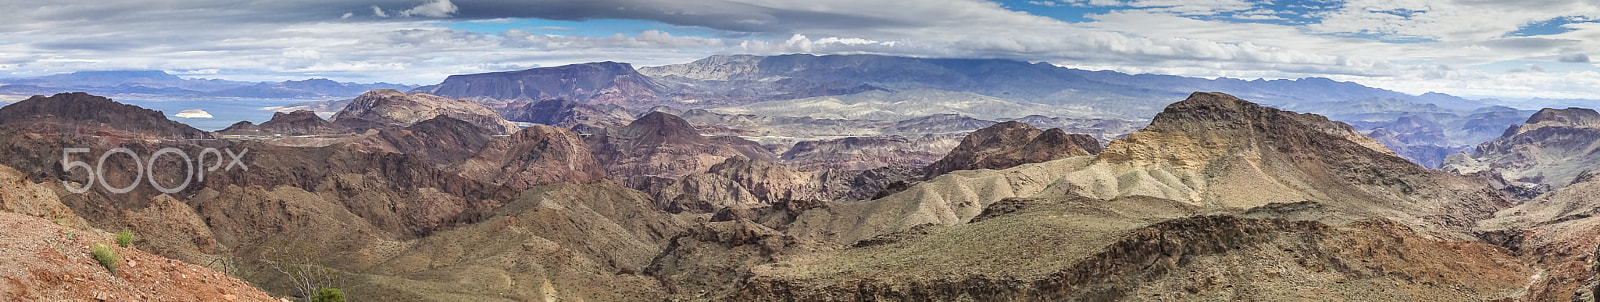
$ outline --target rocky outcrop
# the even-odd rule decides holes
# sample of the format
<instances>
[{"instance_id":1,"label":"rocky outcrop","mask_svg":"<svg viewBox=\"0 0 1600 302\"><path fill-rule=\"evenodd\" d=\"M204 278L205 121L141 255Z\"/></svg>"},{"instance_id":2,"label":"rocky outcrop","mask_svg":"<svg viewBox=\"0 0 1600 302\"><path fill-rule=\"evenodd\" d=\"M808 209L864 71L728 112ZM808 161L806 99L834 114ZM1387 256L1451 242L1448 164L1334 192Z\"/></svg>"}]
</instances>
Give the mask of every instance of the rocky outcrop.
<instances>
[{"instance_id":1,"label":"rocky outcrop","mask_svg":"<svg viewBox=\"0 0 1600 302\"><path fill-rule=\"evenodd\" d=\"M37 126L48 123L60 124L64 131L83 133L121 134L127 136L145 136L157 138L199 139L212 138L210 134L181 123L167 119L161 112L116 102L110 99L81 92L62 93L51 96L35 96L0 108L0 125L22 125Z\"/></svg>"},{"instance_id":2,"label":"rocky outcrop","mask_svg":"<svg viewBox=\"0 0 1600 302\"><path fill-rule=\"evenodd\" d=\"M494 138L474 156L461 165L461 175L467 178L508 187L514 190L523 190L536 185L560 182L575 182L580 183L604 178L606 174L603 166L599 164L578 134L570 130L540 125L525 128L511 136Z\"/></svg>"},{"instance_id":3,"label":"rocky outcrop","mask_svg":"<svg viewBox=\"0 0 1600 302\"><path fill-rule=\"evenodd\" d=\"M122 248L112 241L109 233L97 230L84 231L57 225L46 220L17 214L0 212L0 224L5 230L0 235L0 261L7 264L0 272L0 299L11 301L96 301L140 300L279 301L254 288L248 283L196 265L176 261L147 253L137 248ZM116 270L109 270L92 258L89 249L90 245L107 245L118 252Z\"/></svg>"},{"instance_id":4,"label":"rocky outcrop","mask_svg":"<svg viewBox=\"0 0 1600 302\"><path fill-rule=\"evenodd\" d=\"M62 203L53 190L46 184L35 183L29 180L26 175L8 166L0 165L0 212L6 212L46 219L68 227L88 227L87 222L76 214L73 210Z\"/></svg>"},{"instance_id":5,"label":"rocky outcrop","mask_svg":"<svg viewBox=\"0 0 1600 302\"><path fill-rule=\"evenodd\" d=\"M358 130L390 128L401 128L442 115L468 122L497 134L507 134L515 132L518 127L505 120L489 107L464 99L455 99L420 93L405 93L388 89L371 90L355 99L332 117L333 123Z\"/></svg>"},{"instance_id":6,"label":"rocky outcrop","mask_svg":"<svg viewBox=\"0 0 1600 302\"><path fill-rule=\"evenodd\" d=\"M1593 298L1596 279L1600 276L1600 234L1600 202L1592 197L1600 191L1600 180L1587 173L1569 185L1554 189L1533 199L1497 213L1495 217L1479 223L1480 237L1525 255L1538 268L1545 272L1543 278L1530 281L1525 301L1591 301L1581 298L1586 294Z\"/></svg>"},{"instance_id":7,"label":"rocky outcrop","mask_svg":"<svg viewBox=\"0 0 1600 302\"><path fill-rule=\"evenodd\" d=\"M418 91L446 97L472 99L490 103L501 103L522 100L536 101L550 99L565 99L587 104L602 104L631 105L646 104L656 101L659 87L652 79L640 74L629 64L610 61L530 69L517 71L448 76L441 84L419 88Z\"/></svg>"},{"instance_id":8,"label":"rocky outcrop","mask_svg":"<svg viewBox=\"0 0 1600 302\"><path fill-rule=\"evenodd\" d=\"M1600 165L1600 146L1592 143L1600 139L1600 113L1590 109L1578 108L1556 109L1546 108L1533 115L1523 124L1505 129L1504 134L1495 140L1479 145L1472 154L1459 153L1448 156L1440 169L1466 174L1489 173L1504 181L1514 190L1532 191L1536 194L1523 194L1533 196L1553 188L1558 188L1571 184L1580 175Z\"/></svg>"},{"instance_id":9,"label":"rocky outcrop","mask_svg":"<svg viewBox=\"0 0 1600 302\"><path fill-rule=\"evenodd\" d=\"M856 171L888 166L897 166L919 168L934 162L941 158L960 143L960 135L927 135L919 137L887 136L857 137L799 142L780 155L784 163L803 171L821 171L825 170L848 171Z\"/></svg>"},{"instance_id":10,"label":"rocky outcrop","mask_svg":"<svg viewBox=\"0 0 1600 302\"><path fill-rule=\"evenodd\" d=\"M654 184L659 185L696 173L707 171L710 167L731 157L740 156L753 159L771 160L775 157L757 144L735 137L706 137L701 135L686 121L676 116L662 112L653 112L643 116L624 127L608 129L603 133L592 135L585 140L595 155L596 159L606 167L607 174L617 181L631 188L646 190Z\"/></svg>"},{"instance_id":11,"label":"rocky outcrop","mask_svg":"<svg viewBox=\"0 0 1600 302\"><path fill-rule=\"evenodd\" d=\"M785 166L770 162L739 157L731 157L723 162L712 166L708 172L690 175L668 185L653 189L652 193L662 209L672 212L712 213L725 208L747 208L763 206L781 200L803 200L818 201L831 199L823 189L824 182L817 173L795 171Z\"/></svg>"},{"instance_id":12,"label":"rocky outcrop","mask_svg":"<svg viewBox=\"0 0 1600 302\"><path fill-rule=\"evenodd\" d=\"M1221 93L1196 93L1184 101L1173 104L1155 118L1149 126L1107 146L1089 170L1108 169L1119 175L1140 175L1130 179L1113 180L1085 175L1068 178L1070 183L1084 187L1079 193L1095 197L1145 195L1234 208L1248 208L1275 202L1315 201L1346 206L1353 211L1369 211L1375 208L1391 208L1444 225L1470 226L1472 221L1485 218L1498 209L1509 206L1509 202L1481 182L1456 175L1428 170L1404 160L1382 145L1345 124L1311 114L1301 114L1265 107Z\"/></svg>"},{"instance_id":13,"label":"rocky outcrop","mask_svg":"<svg viewBox=\"0 0 1600 302\"><path fill-rule=\"evenodd\" d=\"M1098 154L1102 148L1098 141L1091 136L1080 134L1068 134L1058 128L1047 130L1041 130L1020 122L1012 121L997 124L975 131L967 135L958 146L953 149L943 158L926 167L925 175L929 178L956 170L1001 169L1013 167L1021 164L1043 162L1062 158Z\"/></svg>"},{"instance_id":14,"label":"rocky outcrop","mask_svg":"<svg viewBox=\"0 0 1600 302\"><path fill-rule=\"evenodd\" d=\"M715 299L728 296L741 287L755 265L769 262L786 252L802 248L802 244L774 229L743 219L704 223L672 238L662 251L643 272L660 280L674 297L685 299Z\"/></svg>"},{"instance_id":15,"label":"rocky outcrop","mask_svg":"<svg viewBox=\"0 0 1600 302\"><path fill-rule=\"evenodd\" d=\"M272 118L268 121L258 125L246 121L242 121L217 132L220 134L229 135L290 135L294 136L305 135L319 135L344 134L352 132L349 128L326 121L312 111L306 110L297 110L292 112L275 112Z\"/></svg>"},{"instance_id":16,"label":"rocky outcrop","mask_svg":"<svg viewBox=\"0 0 1600 302\"><path fill-rule=\"evenodd\" d=\"M465 121L442 115L421 121L404 128L378 130L377 134L355 144L366 150L377 152L390 152L404 154L410 157L419 158L435 164L458 164L487 148L495 132L482 128Z\"/></svg>"},{"instance_id":17,"label":"rocky outcrop","mask_svg":"<svg viewBox=\"0 0 1600 302\"><path fill-rule=\"evenodd\" d=\"M124 215L128 224L126 229L133 231L137 236L135 244L153 253L186 262L205 264L211 254L216 253L219 245L205 220L196 213L192 207L168 195L158 195L149 202L147 207L139 211L125 210Z\"/></svg>"}]
</instances>

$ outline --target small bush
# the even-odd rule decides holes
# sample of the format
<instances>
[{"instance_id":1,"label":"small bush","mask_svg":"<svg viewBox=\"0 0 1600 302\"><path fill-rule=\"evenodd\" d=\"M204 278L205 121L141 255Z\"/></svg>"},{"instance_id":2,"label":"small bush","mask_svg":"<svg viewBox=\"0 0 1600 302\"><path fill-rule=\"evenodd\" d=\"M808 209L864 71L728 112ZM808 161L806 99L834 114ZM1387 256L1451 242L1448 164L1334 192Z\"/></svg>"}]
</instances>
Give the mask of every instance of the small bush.
<instances>
[{"instance_id":1,"label":"small bush","mask_svg":"<svg viewBox=\"0 0 1600 302\"><path fill-rule=\"evenodd\" d=\"M313 299L314 302L344 302L345 298L340 290L335 288L322 288L319 292Z\"/></svg>"},{"instance_id":2,"label":"small bush","mask_svg":"<svg viewBox=\"0 0 1600 302\"><path fill-rule=\"evenodd\" d=\"M115 239L119 246L126 248L130 247L135 237L133 233L129 230L124 230L116 234Z\"/></svg>"},{"instance_id":3,"label":"small bush","mask_svg":"<svg viewBox=\"0 0 1600 302\"><path fill-rule=\"evenodd\" d=\"M116 271L121 259L120 255L112 247L102 244L96 244L91 247L91 253L96 260L114 274Z\"/></svg>"}]
</instances>

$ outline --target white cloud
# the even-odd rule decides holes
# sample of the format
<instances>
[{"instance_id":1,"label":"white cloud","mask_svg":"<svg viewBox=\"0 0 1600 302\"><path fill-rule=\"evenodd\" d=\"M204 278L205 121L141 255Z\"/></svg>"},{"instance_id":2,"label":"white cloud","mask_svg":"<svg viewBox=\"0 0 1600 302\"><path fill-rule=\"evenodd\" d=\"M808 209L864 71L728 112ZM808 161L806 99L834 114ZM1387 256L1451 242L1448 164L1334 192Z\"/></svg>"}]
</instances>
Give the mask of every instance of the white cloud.
<instances>
[{"instance_id":1,"label":"white cloud","mask_svg":"<svg viewBox=\"0 0 1600 302\"><path fill-rule=\"evenodd\" d=\"M1328 33L1367 34L1397 38L1416 38L1446 41L1474 41L1501 37L1526 25L1561 17L1600 17L1600 3L1589 0L1470 1L1466 0L1346 0L1340 9L1320 14L1321 22L1310 27L1312 31Z\"/></svg>"},{"instance_id":2,"label":"white cloud","mask_svg":"<svg viewBox=\"0 0 1600 302\"><path fill-rule=\"evenodd\" d=\"M416 16L439 18L450 17L458 11L458 7L449 0L429 0L431 1L401 12L401 16L405 17Z\"/></svg>"},{"instance_id":3,"label":"white cloud","mask_svg":"<svg viewBox=\"0 0 1600 302\"><path fill-rule=\"evenodd\" d=\"M550 12L575 19L633 18L671 23L656 30L633 30L598 36L534 34L517 30L491 34L449 29L441 20L387 18L405 16L505 24L525 15L499 12L525 6L484 7L498 2L462 2L401 0L328 0L328 10L306 14L302 0L273 1L262 5L284 5L269 15L226 1L192 3L193 9L159 9L119 2L64 0L28 4L0 3L14 18L0 19L0 75L35 75L90 69L216 70L216 77L245 80L275 80L327 77L345 81L382 81L430 84L447 75L606 60L648 65L686 62L712 54L863 53L933 57L1002 58L1050 62L1073 67L1207 77L1282 78L1321 76L1414 93L1437 91L1453 94L1598 98L1597 77L1585 54L1600 51L1600 23L1569 24L1570 32L1534 37L1505 37L1505 33L1530 23L1566 14L1592 19L1595 4L1586 0L1530 0L1516 6L1475 0L1352 0L1320 15L1321 24L1299 25L1232 23L1223 20L1290 16L1300 12L1266 10L1260 1L1220 0L1050 0L1061 5L1119 6L1108 14L1090 16L1090 22L1070 23L1005 8L994 2L975 0L884 1L880 0L786 0L557 1L522 14ZM1538 62L1547 72L1502 73L1513 65L1480 66L1504 61ZM1398 44L1347 36L1357 33L1387 37L1428 37L1437 41ZM327 20L330 12L357 12L371 9L374 17ZM609 15L582 15L605 6L628 8ZM1406 17L1381 12L1414 7L1427 8ZM684 27L712 31L713 37L685 35ZM171 34L170 28L188 28L182 35Z\"/></svg>"},{"instance_id":4,"label":"white cloud","mask_svg":"<svg viewBox=\"0 0 1600 302\"><path fill-rule=\"evenodd\" d=\"M1240 12L1233 15L1231 18L1247 20L1284 20L1284 18L1277 16L1279 12L1269 9L1257 9L1249 11Z\"/></svg>"},{"instance_id":5,"label":"white cloud","mask_svg":"<svg viewBox=\"0 0 1600 302\"><path fill-rule=\"evenodd\" d=\"M1242 11L1254 8L1255 4L1245 0L1133 0L1125 4L1128 6L1144 8L1154 11L1174 13L1184 15L1213 15L1225 12Z\"/></svg>"}]
</instances>

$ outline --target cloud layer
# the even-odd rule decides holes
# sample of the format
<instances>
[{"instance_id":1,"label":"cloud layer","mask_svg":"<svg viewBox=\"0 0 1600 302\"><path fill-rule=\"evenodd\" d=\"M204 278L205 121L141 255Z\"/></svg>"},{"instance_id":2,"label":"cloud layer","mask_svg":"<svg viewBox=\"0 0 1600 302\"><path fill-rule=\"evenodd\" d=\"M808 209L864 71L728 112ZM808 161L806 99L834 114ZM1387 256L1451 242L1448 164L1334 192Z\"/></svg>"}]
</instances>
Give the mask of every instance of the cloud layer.
<instances>
[{"instance_id":1,"label":"cloud layer","mask_svg":"<svg viewBox=\"0 0 1600 302\"><path fill-rule=\"evenodd\" d=\"M1517 2L1470 0L1357 0L1335 1L1198 0L1039 0L1002 3L974 0L887 1L883 0L712 0L360 1L344 0L107 2L75 0L0 3L11 15L0 22L0 75L29 76L81 70L160 69L198 76L248 80L272 80L323 77L349 81L382 81L431 84L447 75L608 60L650 65L685 62L712 54L863 53L936 57L1006 58L1083 68L1210 77L1273 78L1328 77L1414 93L1437 91L1467 96L1600 98L1600 70L1587 57L1600 48L1600 5L1588 0L1533 0ZM617 30L602 34L564 33L557 27L472 31L456 29L462 23L531 19L577 21L588 30L602 30L614 20L637 20L658 25L651 29ZM1539 63L1544 72L1514 72L1498 65ZM1080 15L1084 22L1069 22L1048 16ZM1549 24L1549 32L1527 34L1531 26Z\"/></svg>"}]
</instances>

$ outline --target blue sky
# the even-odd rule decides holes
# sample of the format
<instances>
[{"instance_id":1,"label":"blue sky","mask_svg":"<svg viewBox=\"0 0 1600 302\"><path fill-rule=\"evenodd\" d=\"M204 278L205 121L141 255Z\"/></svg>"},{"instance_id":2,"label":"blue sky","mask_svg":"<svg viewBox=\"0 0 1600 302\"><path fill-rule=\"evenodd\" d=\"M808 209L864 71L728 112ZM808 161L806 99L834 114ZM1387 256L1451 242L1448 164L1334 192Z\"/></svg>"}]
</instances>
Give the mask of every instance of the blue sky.
<instances>
[{"instance_id":1,"label":"blue sky","mask_svg":"<svg viewBox=\"0 0 1600 302\"><path fill-rule=\"evenodd\" d=\"M683 63L714 54L861 53L931 57L1003 58L1089 69L1204 77L1269 78L1326 77L1411 93L1435 91L1466 96L1514 98L1542 97L1600 99L1600 69L1588 58L1600 50L1600 4L1592 0L1479 1L1475 0L952 0L471 0L286 0L265 2L244 0L178 0L155 3L78 0L0 2L0 9L14 13L0 24L0 77L34 76L82 70L159 69L194 77L246 80L280 80L322 77L345 81L433 84L452 74L498 71L606 60L648 65Z\"/></svg>"}]
</instances>

